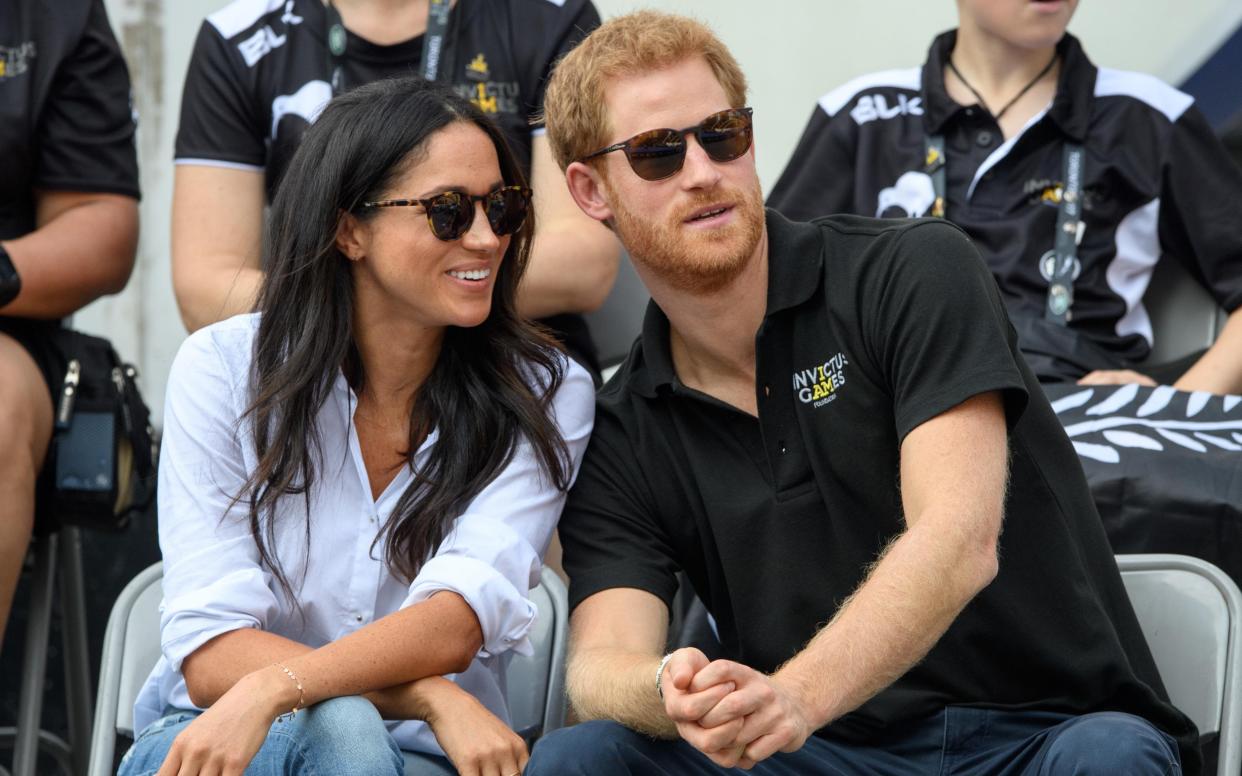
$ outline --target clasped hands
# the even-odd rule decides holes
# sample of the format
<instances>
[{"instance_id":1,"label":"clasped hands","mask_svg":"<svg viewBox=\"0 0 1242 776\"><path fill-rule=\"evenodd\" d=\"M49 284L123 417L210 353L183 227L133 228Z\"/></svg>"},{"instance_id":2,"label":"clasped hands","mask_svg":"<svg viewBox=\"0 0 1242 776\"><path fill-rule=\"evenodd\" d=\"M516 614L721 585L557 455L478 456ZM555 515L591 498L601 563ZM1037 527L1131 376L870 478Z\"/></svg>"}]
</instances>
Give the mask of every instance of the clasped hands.
<instances>
[{"instance_id":1,"label":"clasped hands","mask_svg":"<svg viewBox=\"0 0 1242 776\"><path fill-rule=\"evenodd\" d=\"M816 728L804 701L778 674L770 676L738 663L725 660L710 661L698 649L684 648L674 653L665 666L662 682L665 711L675 724L680 737L720 766L748 769L777 752L797 752Z\"/></svg>"}]
</instances>

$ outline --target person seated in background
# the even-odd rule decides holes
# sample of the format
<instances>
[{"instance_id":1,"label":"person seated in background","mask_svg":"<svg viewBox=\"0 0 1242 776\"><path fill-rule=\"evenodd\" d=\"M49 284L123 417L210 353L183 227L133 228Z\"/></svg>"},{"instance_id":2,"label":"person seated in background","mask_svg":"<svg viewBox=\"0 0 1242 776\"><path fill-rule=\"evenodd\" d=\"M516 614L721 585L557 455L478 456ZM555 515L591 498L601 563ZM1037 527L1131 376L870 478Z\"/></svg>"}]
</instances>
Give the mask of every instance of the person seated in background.
<instances>
[{"instance_id":1,"label":"person seated in background","mask_svg":"<svg viewBox=\"0 0 1242 776\"><path fill-rule=\"evenodd\" d=\"M597 397L596 427L560 524L573 606L567 684L573 706L586 723L553 732L536 744L526 774L719 774L736 765L766 774L911 773L1195 774L1200 757L1193 723L1168 703L1069 442L1020 354L994 283L968 237L950 223L835 216L798 224L762 207L744 77L728 50L702 24L680 17L643 11L606 21L559 64L547 91L546 119L553 150L582 211L615 229L652 297L642 334L624 365ZM693 647L665 654L669 610L682 569L717 622L724 658L710 661Z\"/></svg>"},{"instance_id":2,"label":"person seated in background","mask_svg":"<svg viewBox=\"0 0 1242 776\"><path fill-rule=\"evenodd\" d=\"M840 213L887 217L941 216L961 226L977 245L1000 288L1024 352L1040 380L1054 382L1170 384L1186 391L1242 393L1242 222L1236 211L1242 196L1242 175L1189 96L1149 75L1095 67L1067 27L1078 0L957 0L959 28L935 37L923 67L874 73L846 83L822 97L767 204L793 219ZM1148 363L1154 333L1143 301L1157 261L1180 261L1231 315L1215 345L1171 364Z\"/></svg>"},{"instance_id":3,"label":"person seated in background","mask_svg":"<svg viewBox=\"0 0 1242 776\"><path fill-rule=\"evenodd\" d=\"M518 312L547 324L575 358L598 376L596 353L582 313L597 309L607 297L617 271L620 250L611 234L576 211L542 134L530 121L542 105L543 86L552 64L600 21L591 0L474 0L461 4L427 0L292 0L280 4L256 0L235 0L206 18L197 39L186 78L176 141L172 231L173 284L183 321L190 331L253 308L268 259L260 252L264 205L271 202L292 154L308 126L331 95L378 79L419 73L451 86L499 124L535 193L534 209L541 221L530 267L518 296ZM436 26L436 19L447 17L447 29Z\"/></svg>"},{"instance_id":4,"label":"person seated in background","mask_svg":"<svg viewBox=\"0 0 1242 776\"><path fill-rule=\"evenodd\" d=\"M524 174L498 129L478 109L443 86L409 77L372 82L333 99L294 155L273 204L265 250L270 259L255 312L205 327L186 339L169 378L159 484L159 532L164 564L160 659L135 703L137 737L120 774L270 773L403 774L401 749L417 752L440 774L444 754L461 773L516 773L527 759L523 740L509 729L502 680L506 652L530 650L528 633L538 610L528 598L593 422L590 375L516 312L515 300L534 234Z\"/></svg>"},{"instance_id":5,"label":"person seated in background","mask_svg":"<svg viewBox=\"0 0 1242 776\"><path fill-rule=\"evenodd\" d=\"M138 234L138 178L129 74L101 0L72 0L58 5L54 19L39 1L16 0L0 9L0 439L5 440L0 453L0 632L1 642L35 519L35 494L54 428L54 406L63 389L69 356L57 339L63 320L101 296L117 293L126 285L134 264Z\"/></svg>"}]
</instances>

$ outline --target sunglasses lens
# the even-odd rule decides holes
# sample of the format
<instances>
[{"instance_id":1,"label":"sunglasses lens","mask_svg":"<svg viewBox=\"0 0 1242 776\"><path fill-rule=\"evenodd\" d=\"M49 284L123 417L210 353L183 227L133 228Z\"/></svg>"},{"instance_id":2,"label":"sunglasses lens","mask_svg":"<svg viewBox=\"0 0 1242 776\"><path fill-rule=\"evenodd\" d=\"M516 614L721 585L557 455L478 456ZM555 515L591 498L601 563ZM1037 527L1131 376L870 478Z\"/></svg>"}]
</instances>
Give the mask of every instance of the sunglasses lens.
<instances>
[{"instance_id":1,"label":"sunglasses lens","mask_svg":"<svg viewBox=\"0 0 1242 776\"><path fill-rule=\"evenodd\" d=\"M440 240L449 241L458 239L469 227L473 219L473 208L470 200L458 192L446 192L432 198L426 211L433 234Z\"/></svg>"},{"instance_id":2,"label":"sunglasses lens","mask_svg":"<svg viewBox=\"0 0 1242 776\"><path fill-rule=\"evenodd\" d=\"M520 229L526 217L529 201L528 191L516 186L507 186L489 193L485 203L487 218L494 232L499 236L511 235Z\"/></svg>"},{"instance_id":3,"label":"sunglasses lens","mask_svg":"<svg viewBox=\"0 0 1242 776\"><path fill-rule=\"evenodd\" d=\"M672 130L658 129L637 135L629 140L624 149L627 158L634 172L641 178L651 181L663 179L671 176L681 169L686 154L686 142L681 133Z\"/></svg>"},{"instance_id":4,"label":"sunglasses lens","mask_svg":"<svg viewBox=\"0 0 1242 776\"><path fill-rule=\"evenodd\" d=\"M752 140L752 123L750 115L741 110L730 110L714 114L703 121L698 132L698 139L704 150L711 158L719 162L731 161L740 157L750 148Z\"/></svg>"}]
</instances>

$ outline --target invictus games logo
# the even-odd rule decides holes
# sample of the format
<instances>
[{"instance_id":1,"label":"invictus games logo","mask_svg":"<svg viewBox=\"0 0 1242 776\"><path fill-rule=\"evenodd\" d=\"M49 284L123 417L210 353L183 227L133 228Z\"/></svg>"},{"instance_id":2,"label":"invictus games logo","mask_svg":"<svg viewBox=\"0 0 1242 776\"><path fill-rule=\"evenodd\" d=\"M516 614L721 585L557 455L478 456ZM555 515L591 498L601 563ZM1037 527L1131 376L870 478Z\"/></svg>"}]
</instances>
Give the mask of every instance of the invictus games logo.
<instances>
[{"instance_id":1,"label":"invictus games logo","mask_svg":"<svg viewBox=\"0 0 1242 776\"><path fill-rule=\"evenodd\" d=\"M800 402L818 408L835 400L846 382L844 369L849 363L843 353L839 353L822 363L795 372L792 377L793 389Z\"/></svg>"},{"instance_id":2,"label":"invictus games logo","mask_svg":"<svg viewBox=\"0 0 1242 776\"><path fill-rule=\"evenodd\" d=\"M25 74L29 69L31 61L36 57L36 46L34 41L28 41L13 47L0 45L0 79L12 78Z\"/></svg>"}]
</instances>

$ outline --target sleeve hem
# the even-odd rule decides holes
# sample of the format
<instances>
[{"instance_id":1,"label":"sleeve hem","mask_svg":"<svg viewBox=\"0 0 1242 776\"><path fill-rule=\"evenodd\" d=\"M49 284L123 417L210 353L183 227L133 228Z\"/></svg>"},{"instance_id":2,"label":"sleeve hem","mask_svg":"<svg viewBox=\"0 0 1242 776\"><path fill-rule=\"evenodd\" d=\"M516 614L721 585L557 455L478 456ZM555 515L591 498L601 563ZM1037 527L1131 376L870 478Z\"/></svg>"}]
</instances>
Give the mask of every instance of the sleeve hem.
<instances>
[{"instance_id":1,"label":"sleeve hem","mask_svg":"<svg viewBox=\"0 0 1242 776\"><path fill-rule=\"evenodd\" d=\"M917 409L896 419L899 446L907 435L917 427L974 396L993 391L998 391L1007 394L1005 404L1007 427L1013 429L1025 408L1028 398L1026 386L1019 380L998 378L992 373L980 373L976 372L952 386L917 400Z\"/></svg>"},{"instance_id":2,"label":"sleeve hem","mask_svg":"<svg viewBox=\"0 0 1242 776\"><path fill-rule=\"evenodd\" d=\"M476 614L484 640L479 656L489 657L511 650L524 655L534 654L528 635L538 613L536 606L503 575L487 563L473 558L457 556L434 557L423 567L400 608L405 608L428 599L435 593L445 591L458 593Z\"/></svg>"}]
</instances>

